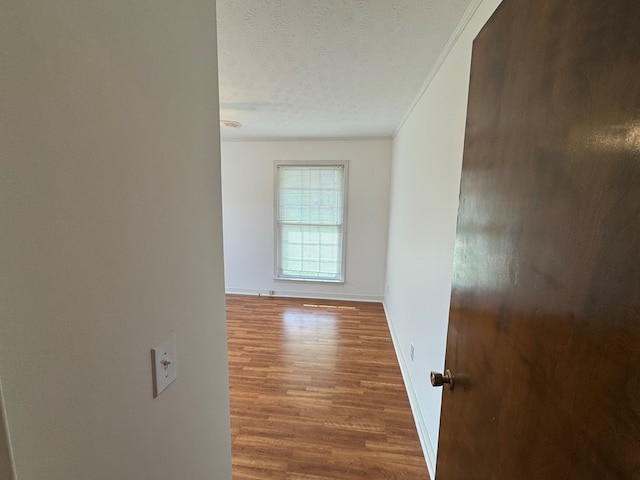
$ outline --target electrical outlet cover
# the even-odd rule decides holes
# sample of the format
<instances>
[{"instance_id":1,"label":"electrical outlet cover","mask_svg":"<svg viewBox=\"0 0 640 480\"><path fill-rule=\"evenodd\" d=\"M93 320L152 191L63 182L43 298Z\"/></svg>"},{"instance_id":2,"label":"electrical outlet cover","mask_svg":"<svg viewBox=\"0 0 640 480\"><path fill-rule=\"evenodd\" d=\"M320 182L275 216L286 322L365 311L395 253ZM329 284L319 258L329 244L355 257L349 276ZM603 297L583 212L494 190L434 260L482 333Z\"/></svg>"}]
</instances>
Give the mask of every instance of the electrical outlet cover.
<instances>
[{"instance_id":1,"label":"electrical outlet cover","mask_svg":"<svg viewBox=\"0 0 640 480\"><path fill-rule=\"evenodd\" d=\"M153 376L153 397L155 398L175 380L177 375L176 344L176 338L174 333L169 338L151 349L152 356Z\"/></svg>"}]
</instances>

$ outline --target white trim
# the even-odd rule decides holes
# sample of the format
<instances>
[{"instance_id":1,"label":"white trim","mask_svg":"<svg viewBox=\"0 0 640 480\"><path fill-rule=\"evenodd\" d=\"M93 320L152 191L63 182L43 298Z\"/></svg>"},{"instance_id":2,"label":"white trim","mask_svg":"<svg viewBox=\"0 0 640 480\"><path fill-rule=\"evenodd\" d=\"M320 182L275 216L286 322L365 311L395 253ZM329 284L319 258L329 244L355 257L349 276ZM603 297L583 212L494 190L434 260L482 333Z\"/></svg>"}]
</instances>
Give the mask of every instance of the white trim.
<instances>
[{"instance_id":1,"label":"white trim","mask_svg":"<svg viewBox=\"0 0 640 480\"><path fill-rule=\"evenodd\" d=\"M404 359L405 358L392 321L385 303L383 299L383 306L397 358L399 363L401 372L405 385L419 438L425 458L430 477L435 480L436 454L436 450L429 436L426 426L409 372L408 367Z\"/></svg>"},{"instance_id":2,"label":"white trim","mask_svg":"<svg viewBox=\"0 0 640 480\"><path fill-rule=\"evenodd\" d=\"M386 136L369 136L337 137L261 137L237 138L221 139L221 143L230 142L312 142L316 141L321 142L343 142L370 141L374 140L379 141L389 141L393 138L391 134Z\"/></svg>"},{"instance_id":3,"label":"white trim","mask_svg":"<svg viewBox=\"0 0 640 480\"><path fill-rule=\"evenodd\" d=\"M338 280L323 279L321 278L318 279L314 278L280 277L275 277L274 275L273 280L275 282L281 282L279 281L288 282L309 282L314 283L337 284L341 284L341 285L345 284L344 279Z\"/></svg>"},{"instance_id":4,"label":"white trim","mask_svg":"<svg viewBox=\"0 0 640 480\"><path fill-rule=\"evenodd\" d=\"M298 298L304 298L326 300L354 301L359 302L369 302L382 303L383 296L352 294L310 292L286 290L270 290L254 289L232 288L226 288L226 294L232 294L258 296L273 297Z\"/></svg>"},{"instance_id":5,"label":"white trim","mask_svg":"<svg viewBox=\"0 0 640 480\"><path fill-rule=\"evenodd\" d=\"M2 421L2 425L0 427L0 435L4 435L7 448L7 454L10 465L9 466L11 470L11 479L6 480L13 480L17 479L17 475L15 463L14 458L14 454L10 437L9 430L8 419L3 396L2 382L0 377L0 421Z\"/></svg>"},{"instance_id":6,"label":"white trim","mask_svg":"<svg viewBox=\"0 0 640 480\"><path fill-rule=\"evenodd\" d=\"M392 135L392 138L395 138L423 96L445 61L466 27L474 15L483 0L472 0L455 29L449 38L446 44L428 75L424 83Z\"/></svg>"}]
</instances>

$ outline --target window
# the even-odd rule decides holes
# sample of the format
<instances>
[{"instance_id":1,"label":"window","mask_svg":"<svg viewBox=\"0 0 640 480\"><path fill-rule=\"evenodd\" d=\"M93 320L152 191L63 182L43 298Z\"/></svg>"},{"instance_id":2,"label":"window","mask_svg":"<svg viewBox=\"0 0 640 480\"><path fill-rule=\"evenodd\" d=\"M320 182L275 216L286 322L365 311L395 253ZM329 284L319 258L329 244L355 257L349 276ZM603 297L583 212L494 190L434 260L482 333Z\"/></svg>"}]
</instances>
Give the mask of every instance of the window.
<instances>
[{"instance_id":1,"label":"window","mask_svg":"<svg viewBox=\"0 0 640 480\"><path fill-rule=\"evenodd\" d=\"M340 282L344 280L344 237L345 205L348 163L344 162L300 163L276 162L276 279L331 281Z\"/></svg>"}]
</instances>

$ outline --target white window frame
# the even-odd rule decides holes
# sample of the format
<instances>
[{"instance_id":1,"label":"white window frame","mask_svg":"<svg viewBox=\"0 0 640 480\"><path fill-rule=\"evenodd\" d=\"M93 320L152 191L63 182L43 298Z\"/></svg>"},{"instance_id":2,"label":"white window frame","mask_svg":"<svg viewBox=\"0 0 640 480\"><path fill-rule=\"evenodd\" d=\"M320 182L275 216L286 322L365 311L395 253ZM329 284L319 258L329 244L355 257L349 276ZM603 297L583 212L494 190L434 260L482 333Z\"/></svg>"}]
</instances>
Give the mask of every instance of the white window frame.
<instances>
[{"instance_id":1,"label":"white window frame","mask_svg":"<svg viewBox=\"0 0 640 480\"><path fill-rule=\"evenodd\" d=\"M344 283L345 279L347 234L348 188L348 170L349 164L348 160L334 160L332 161L278 161L274 162L274 216L273 220L274 228L274 280L279 281L294 281L326 283ZM342 240L340 266L340 277L337 279L332 279L308 277L288 276L280 275L280 235L279 212L279 193L280 195L278 170L279 166L314 167L331 166L329 167L341 166L343 169L343 192L342 233Z\"/></svg>"}]
</instances>

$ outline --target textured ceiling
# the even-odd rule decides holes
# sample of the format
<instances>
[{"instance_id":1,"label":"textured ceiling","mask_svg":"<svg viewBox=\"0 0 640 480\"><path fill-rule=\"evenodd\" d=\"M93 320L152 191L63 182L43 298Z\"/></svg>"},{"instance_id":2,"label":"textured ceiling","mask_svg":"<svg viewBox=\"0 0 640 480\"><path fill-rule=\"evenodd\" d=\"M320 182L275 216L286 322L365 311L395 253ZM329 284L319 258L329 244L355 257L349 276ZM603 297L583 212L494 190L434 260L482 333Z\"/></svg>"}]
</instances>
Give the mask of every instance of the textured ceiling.
<instances>
[{"instance_id":1,"label":"textured ceiling","mask_svg":"<svg viewBox=\"0 0 640 480\"><path fill-rule=\"evenodd\" d=\"M391 137L412 104L471 0L217 0L219 82L221 119L238 121L244 126L239 129L222 128L222 140L381 137Z\"/></svg>"}]
</instances>

